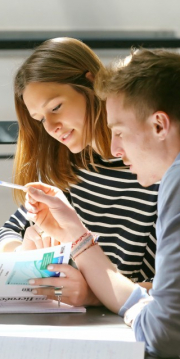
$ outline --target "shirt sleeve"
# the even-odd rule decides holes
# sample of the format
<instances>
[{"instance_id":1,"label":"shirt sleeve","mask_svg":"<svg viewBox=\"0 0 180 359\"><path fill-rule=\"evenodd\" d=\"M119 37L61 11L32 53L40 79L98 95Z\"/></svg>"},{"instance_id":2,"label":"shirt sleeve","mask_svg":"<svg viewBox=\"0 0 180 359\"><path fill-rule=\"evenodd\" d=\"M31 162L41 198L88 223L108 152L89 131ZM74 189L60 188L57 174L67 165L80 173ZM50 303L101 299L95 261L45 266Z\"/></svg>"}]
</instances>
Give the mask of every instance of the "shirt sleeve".
<instances>
[{"instance_id":1,"label":"shirt sleeve","mask_svg":"<svg viewBox=\"0 0 180 359\"><path fill-rule=\"evenodd\" d=\"M20 207L19 207L15 213L10 216L9 220L4 223L4 224L0 229L0 242L4 241L7 239L8 239L13 236L13 238L22 241L23 239L26 228L30 226L30 223L27 218L27 213L26 209L22 206Z\"/></svg>"},{"instance_id":2,"label":"shirt sleeve","mask_svg":"<svg viewBox=\"0 0 180 359\"><path fill-rule=\"evenodd\" d=\"M153 300L143 307L134 320L132 327L135 333L136 340L143 340L149 353L164 357L176 357L180 355L180 266L180 174L180 163L175 163L167 172L162 181L159 193L158 213L159 213L157 224L157 243L156 266L156 274L153 283L153 287L150 293L153 298Z\"/></svg>"},{"instance_id":3,"label":"shirt sleeve","mask_svg":"<svg viewBox=\"0 0 180 359\"><path fill-rule=\"evenodd\" d=\"M134 289L132 293L125 303L120 309L118 314L123 317L126 311L129 309L141 299L148 298L149 296L146 289L142 287L137 284L135 284Z\"/></svg>"}]
</instances>

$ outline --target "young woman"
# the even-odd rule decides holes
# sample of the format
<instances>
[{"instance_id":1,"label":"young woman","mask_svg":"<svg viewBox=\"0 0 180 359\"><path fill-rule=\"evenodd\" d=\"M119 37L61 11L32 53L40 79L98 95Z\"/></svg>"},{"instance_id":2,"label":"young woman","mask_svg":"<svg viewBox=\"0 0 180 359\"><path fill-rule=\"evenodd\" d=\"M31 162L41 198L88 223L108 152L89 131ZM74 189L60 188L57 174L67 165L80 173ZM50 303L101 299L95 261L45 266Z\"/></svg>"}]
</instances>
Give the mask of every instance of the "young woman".
<instances>
[{"instance_id":1,"label":"young woman","mask_svg":"<svg viewBox=\"0 0 180 359\"><path fill-rule=\"evenodd\" d=\"M121 158L113 158L110 152L110 131L107 126L105 103L96 96L93 87L93 82L96 75L103 66L98 57L83 42L69 38L59 38L46 41L36 49L20 68L16 75L14 87L15 95L15 103L19 125L19 134L15 159L14 173L16 182L23 185L29 182L36 181L40 178L44 182L56 186L66 192L71 203L74 207L83 223L91 230L99 234L99 243L105 253L120 271L126 276L136 282L140 282L154 276L154 260L156 248L155 230L158 183L144 189L137 181L136 176L131 174L128 166L124 166ZM17 238L21 240L21 234L29 224L24 209L20 208L1 229L1 245L5 249L5 243L11 251L13 247L11 237L12 231L17 233ZM15 197L20 203L24 203L24 193L16 190ZM31 227L28 231L32 231L35 227ZM29 235L27 230L25 235Z\"/></svg>"}]
</instances>

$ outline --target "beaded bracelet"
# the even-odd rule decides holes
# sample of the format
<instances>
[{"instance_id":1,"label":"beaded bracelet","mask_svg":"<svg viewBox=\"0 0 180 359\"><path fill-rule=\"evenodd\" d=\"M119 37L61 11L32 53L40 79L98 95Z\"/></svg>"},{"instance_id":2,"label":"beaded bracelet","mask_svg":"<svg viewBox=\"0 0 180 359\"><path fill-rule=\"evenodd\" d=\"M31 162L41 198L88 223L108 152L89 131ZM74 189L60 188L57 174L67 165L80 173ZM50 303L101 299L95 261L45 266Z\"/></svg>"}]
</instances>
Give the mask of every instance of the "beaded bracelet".
<instances>
[{"instance_id":1,"label":"beaded bracelet","mask_svg":"<svg viewBox=\"0 0 180 359\"><path fill-rule=\"evenodd\" d=\"M83 252L96 244L97 244L98 239L98 235L91 232L86 232L79 238L74 242L73 243L71 249L71 257L74 261L79 254L83 253Z\"/></svg>"}]
</instances>

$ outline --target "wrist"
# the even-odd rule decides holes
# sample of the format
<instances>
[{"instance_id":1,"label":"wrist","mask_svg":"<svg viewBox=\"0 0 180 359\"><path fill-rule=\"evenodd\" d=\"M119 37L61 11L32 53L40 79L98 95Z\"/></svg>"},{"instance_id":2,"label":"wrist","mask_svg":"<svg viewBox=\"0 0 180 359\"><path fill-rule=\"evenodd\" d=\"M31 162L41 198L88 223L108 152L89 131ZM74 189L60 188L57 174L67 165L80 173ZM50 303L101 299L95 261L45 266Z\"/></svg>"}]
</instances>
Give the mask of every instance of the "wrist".
<instances>
[{"instance_id":1,"label":"wrist","mask_svg":"<svg viewBox=\"0 0 180 359\"><path fill-rule=\"evenodd\" d=\"M72 241L71 239L72 244L74 243L82 236L86 233L89 232L87 228L81 223L78 223L76 226L75 224L71 230L72 235L71 233Z\"/></svg>"},{"instance_id":2,"label":"wrist","mask_svg":"<svg viewBox=\"0 0 180 359\"><path fill-rule=\"evenodd\" d=\"M82 234L77 240L72 243L71 252L71 257L75 262L76 257L78 256L86 250L95 245L96 244L97 244L98 239L98 235L89 231L86 232Z\"/></svg>"}]
</instances>

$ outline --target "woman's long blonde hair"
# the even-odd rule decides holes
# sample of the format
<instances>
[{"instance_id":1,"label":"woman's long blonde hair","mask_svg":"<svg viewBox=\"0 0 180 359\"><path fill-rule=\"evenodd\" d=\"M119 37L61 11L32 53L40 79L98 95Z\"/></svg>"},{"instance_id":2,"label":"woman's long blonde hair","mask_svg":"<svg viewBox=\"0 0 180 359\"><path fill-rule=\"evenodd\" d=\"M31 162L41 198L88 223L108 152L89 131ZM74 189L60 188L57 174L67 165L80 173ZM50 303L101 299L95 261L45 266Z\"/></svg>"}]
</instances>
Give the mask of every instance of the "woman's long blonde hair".
<instances>
[{"instance_id":1,"label":"woman's long blonde hair","mask_svg":"<svg viewBox=\"0 0 180 359\"><path fill-rule=\"evenodd\" d=\"M86 73L90 72L94 78L98 72L103 66L100 60L90 48L80 41L72 38L59 38L46 41L36 49L30 57L25 61L16 74L14 83L15 103L19 126L19 132L14 165L14 181L19 184L24 185L29 182L33 181L37 181L40 177L42 181L58 187L65 191L71 184L79 182L75 171L78 167L87 168L90 161L95 166L93 159L93 153L92 146L88 145L80 154L74 154L65 146L50 136L44 129L41 123L32 119L28 112L23 100L23 91L28 84L34 82L53 82L70 85L77 91L83 94L86 99L86 119L85 138L91 134L91 139L94 139L99 153L105 158L110 158L110 132L107 127L106 118L105 102L101 101L95 94L92 82L86 78ZM23 203L24 196L22 191L14 191L15 201Z\"/></svg>"}]
</instances>

